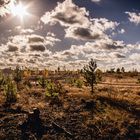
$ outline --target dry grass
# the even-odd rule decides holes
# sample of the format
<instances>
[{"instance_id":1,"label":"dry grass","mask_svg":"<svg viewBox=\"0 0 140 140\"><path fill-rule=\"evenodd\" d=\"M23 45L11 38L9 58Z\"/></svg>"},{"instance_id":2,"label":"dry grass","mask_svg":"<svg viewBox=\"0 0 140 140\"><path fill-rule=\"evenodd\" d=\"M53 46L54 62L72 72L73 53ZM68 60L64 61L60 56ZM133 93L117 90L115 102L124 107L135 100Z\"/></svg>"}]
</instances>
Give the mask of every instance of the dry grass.
<instances>
[{"instance_id":1,"label":"dry grass","mask_svg":"<svg viewBox=\"0 0 140 140\"><path fill-rule=\"evenodd\" d=\"M51 120L55 121L61 126L62 126L72 133L75 137L75 140L88 139L86 140L97 139L137 139L140 135L139 129L140 123L139 115L140 107L140 87L136 82L136 77L125 77L116 80L116 77L110 75L103 77L103 82L109 82L114 85L101 84L97 84L95 88L95 93L91 96L90 89L84 86L81 88L73 87L63 82L63 86L67 91L67 93L60 95L58 99L59 100L59 104L53 100L46 99L45 94L45 90L38 86L31 88L23 88L19 91L18 96L18 101L10 107L15 110L19 105L24 111L31 111L33 107L38 107L41 112L41 117L45 125L50 126ZM6 116L8 119L3 121L0 125L0 139L6 139L14 138L20 139L22 131L18 130L18 125L19 121L23 122L24 118L22 112L19 117L13 118L8 118L12 113L10 112L5 112L5 108L3 108L4 100L3 91L1 91L0 105L0 112L1 114L0 119L3 120ZM66 137L64 133L63 134L54 130L52 127L51 130L46 131L43 136L41 140L50 139L63 139L61 140L70 139L74 139L72 138ZM136 87L126 86L129 85L130 83L137 86ZM115 85L116 83L121 85ZM6 124L9 123L9 125Z\"/></svg>"}]
</instances>

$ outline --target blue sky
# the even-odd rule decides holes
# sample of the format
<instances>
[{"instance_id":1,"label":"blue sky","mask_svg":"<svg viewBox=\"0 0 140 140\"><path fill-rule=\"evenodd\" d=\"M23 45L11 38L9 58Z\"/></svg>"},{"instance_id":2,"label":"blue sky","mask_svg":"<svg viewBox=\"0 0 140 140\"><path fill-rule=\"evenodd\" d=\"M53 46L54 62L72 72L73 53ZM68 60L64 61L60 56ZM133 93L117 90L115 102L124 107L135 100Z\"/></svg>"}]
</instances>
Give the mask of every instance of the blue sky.
<instances>
[{"instance_id":1,"label":"blue sky","mask_svg":"<svg viewBox=\"0 0 140 140\"><path fill-rule=\"evenodd\" d=\"M69 69L74 69L81 68L92 58L96 60L99 67L103 69L125 66L127 70L133 68L140 69L140 24L140 0L131 1L133 0L52 0L54 1L46 0L20 0L22 1L10 0L6 4L5 0L0 0L0 6L0 53L1 55L0 66L5 67L9 66L14 67L18 65L30 67L46 68L45 67L53 68L66 66ZM17 13L13 14L13 9L11 9L12 3L15 7L22 3L22 10L26 9L26 14L21 16L21 15Z\"/></svg>"},{"instance_id":2,"label":"blue sky","mask_svg":"<svg viewBox=\"0 0 140 140\"><path fill-rule=\"evenodd\" d=\"M139 13L140 11L140 1L138 0L132 1L134 0L101 0L101 1L97 3L93 2L91 2L88 0L76 0L76 4L83 7L84 5L90 12L91 17L104 18L106 18L110 20L119 22L120 24L119 28L124 28L126 31L127 32L123 34L119 34L114 37L114 39L122 39L127 43L134 43L140 40L139 36L140 34L140 30L139 26L136 25L128 21L128 17L125 13L126 11Z\"/></svg>"}]
</instances>

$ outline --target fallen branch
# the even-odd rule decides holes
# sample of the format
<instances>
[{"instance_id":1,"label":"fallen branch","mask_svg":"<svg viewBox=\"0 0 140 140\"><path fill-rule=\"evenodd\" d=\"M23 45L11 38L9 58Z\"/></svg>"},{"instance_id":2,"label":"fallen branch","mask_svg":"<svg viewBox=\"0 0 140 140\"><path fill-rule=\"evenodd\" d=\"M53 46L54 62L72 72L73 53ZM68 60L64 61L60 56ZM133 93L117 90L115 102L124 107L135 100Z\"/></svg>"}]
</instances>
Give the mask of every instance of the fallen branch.
<instances>
[{"instance_id":1,"label":"fallen branch","mask_svg":"<svg viewBox=\"0 0 140 140\"><path fill-rule=\"evenodd\" d=\"M72 137L74 136L68 131L64 128L59 125L53 121L52 124L52 125L56 131L60 132L64 132L67 136Z\"/></svg>"}]
</instances>

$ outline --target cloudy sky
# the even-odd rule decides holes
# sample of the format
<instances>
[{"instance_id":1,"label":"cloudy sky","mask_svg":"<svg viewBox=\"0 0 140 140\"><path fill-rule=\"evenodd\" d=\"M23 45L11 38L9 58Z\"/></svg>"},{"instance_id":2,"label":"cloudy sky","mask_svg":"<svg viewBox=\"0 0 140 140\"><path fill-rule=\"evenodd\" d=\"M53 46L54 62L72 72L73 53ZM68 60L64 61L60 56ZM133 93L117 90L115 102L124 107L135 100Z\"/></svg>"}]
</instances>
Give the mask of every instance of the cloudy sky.
<instances>
[{"instance_id":1,"label":"cloudy sky","mask_svg":"<svg viewBox=\"0 0 140 140\"><path fill-rule=\"evenodd\" d=\"M72 69L81 68L92 58L96 60L99 67L103 69L121 67L123 66L129 69L135 68L140 70L140 0L66 0L0 0L0 57L1 55L0 63L0 67L13 67L17 65L30 67L47 68L45 67L53 68L57 68L58 66Z\"/></svg>"}]
</instances>

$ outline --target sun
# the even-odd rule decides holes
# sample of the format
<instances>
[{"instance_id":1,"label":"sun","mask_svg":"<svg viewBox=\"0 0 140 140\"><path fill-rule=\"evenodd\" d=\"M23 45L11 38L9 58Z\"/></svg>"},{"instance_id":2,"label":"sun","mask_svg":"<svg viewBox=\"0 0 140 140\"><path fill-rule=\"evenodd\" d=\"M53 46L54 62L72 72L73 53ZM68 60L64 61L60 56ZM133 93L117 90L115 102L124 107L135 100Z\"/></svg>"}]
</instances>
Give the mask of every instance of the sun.
<instances>
[{"instance_id":1,"label":"sun","mask_svg":"<svg viewBox=\"0 0 140 140\"><path fill-rule=\"evenodd\" d=\"M10 9L13 16L17 16L21 18L19 19L23 19L28 13L26 8L23 4L22 6L22 3L20 3L16 5L14 4L12 4Z\"/></svg>"}]
</instances>

